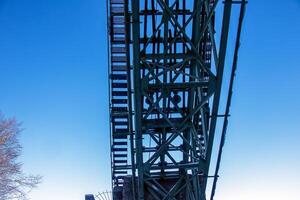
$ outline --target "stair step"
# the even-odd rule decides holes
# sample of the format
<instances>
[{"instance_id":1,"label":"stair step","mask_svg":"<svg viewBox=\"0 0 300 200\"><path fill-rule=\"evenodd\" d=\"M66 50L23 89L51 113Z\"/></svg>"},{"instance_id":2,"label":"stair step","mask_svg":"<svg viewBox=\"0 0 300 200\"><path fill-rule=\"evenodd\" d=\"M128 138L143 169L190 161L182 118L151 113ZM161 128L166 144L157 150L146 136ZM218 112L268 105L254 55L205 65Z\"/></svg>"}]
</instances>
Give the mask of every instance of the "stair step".
<instances>
[{"instance_id":1,"label":"stair step","mask_svg":"<svg viewBox=\"0 0 300 200\"><path fill-rule=\"evenodd\" d=\"M118 142L114 141L113 144L114 145L127 145L128 144L127 141L123 142Z\"/></svg>"},{"instance_id":2,"label":"stair step","mask_svg":"<svg viewBox=\"0 0 300 200\"><path fill-rule=\"evenodd\" d=\"M121 134L113 134L113 138L116 139L127 139L127 135Z\"/></svg>"},{"instance_id":3,"label":"stair step","mask_svg":"<svg viewBox=\"0 0 300 200\"><path fill-rule=\"evenodd\" d=\"M128 169L128 167L127 163L125 164L116 164L114 163L113 167L117 168L121 170L122 169Z\"/></svg>"},{"instance_id":4,"label":"stair step","mask_svg":"<svg viewBox=\"0 0 300 200\"><path fill-rule=\"evenodd\" d=\"M122 158L120 157L124 158L127 157L127 154L113 154L114 157L119 157Z\"/></svg>"},{"instance_id":5,"label":"stair step","mask_svg":"<svg viewBox=\"0 0 300 200\"><path fill-rule=\"evenodd\" d=\"M112 53L126 53L126 48L124 47L112 47L112 51L111 49Z\"/></svg>"},{"instance_id":6,"label":"stair step","mask_svg":"<svg viewBox=\"0 0 300 200\"><path fill-rule=\"evenodd\" d=\"M111 14L113 15L117 15L115 14L119 15L123 14L124 16L125 11L124 7L113 7L112 5L111 10Z\"/></svg>"},{"instance_id":7,"label":"stair step","mask_svg":"<svg viewBox=\"0 0 300 200\"><path fill-rule=\"evenodd\" d=\"M127 104L127 99L113 99L111 100L113 104Z\"/></svg>"},{"instance_id":8,"label":"stair step","mask_svg":"<svg viewBox=\"0 0 300 200\"><path fill-rule=\"evenodd\" d=\"M111 112L111 116L119 119L124 118L128 118L128 112L127 112L113 111L115 112Z\"/></svg>"},{"instance_id":9,"label":"stair step","mask_svg":"<svg viewBox=\"0 0 300 200\"><path fill-rule=\"evenodd\" d=\"M121 171L117 170L119 171L113 171L114 174L127 174L127 171Z\"/></svg>"},{"instance_id":10,"label":"stair step","mask_svg":"<svg viewBox=\"0 0 300 200\"><path fill-rule=\"evenodd\" d=\"M116 152L117 151L127 151L127 148L117 148L113 147L112 150Z\"/></svg>"},{"instance_id":11,"label":"stair step","mask_svg":"<svg viewBox=\"0 0 300 200\"><path fill-rule=\"evenodd\" d=\"M118 122L113 122L113 125L116 126L128 126L128 122L126 121L116 121Z\"/></svg>"},{"instance_id":12,"label":"stair step","mask_svg":"<svg viewBox=\"0 0 300 200\"><path fill-rule=\"evenodd\" d=\"M111 74L110 77L112 80L127 80L127 74Z\"/></svg>"},{"instance_id":13,"label":"stair step","mask_svg":"<svg viewBox=\"0 0 300 200\"><path fill-rule=\"evenodd\" d=\"M112 88L127 88L128 84L127 86L127 83L112 83Z\"/></svg>"},{"instance_id":14,"label":"stair step","mask_svg":"<svg viewBox=\"0 0 300 200\"><path fill-rule=\"evenodd\" d=\"M113 34L125 34L126 32L124 27L116 27L112 29Z\"/></svg>"},{"instance_id":15,"label":"stair step","mask_svg":"<svg viewBox=\"0 0 300 200\"><path fill-rule=\"evenodd\" d=\"M112 96L127 96L127 91L112 91Z\"/></svg>"},{"instance_id":16,"label":"stair step","mask_svg":"<svg viewBox=\"0 0 300 200\"><path fill-rule=\"evenodd\" d=\"M111 4L124 4L125 3L124 0L111 0Z\"/></svg>"},{"instance_id":17,"label":"stair step","mask_svg":"<svg viewBox=\"0 0 300 200\"><path fill-rule=\"evenodd\" d=\"M112 71L127 71L127 66L119 65L112 65L111 68L112 66Z\"/></svg>"},{"instance_id":18,"label":"stair step","mask_svg":"<svg viewBox=\"0 0 300 200\"><path fill-rule=\"evenodd\" d=\"M116 133L120 133L118 134L123 133L127 133L128 135L129 131L128 129L117 129L116 127L115 132Z\"/></svg>"},{"instance_id":19,"label":"stair step","mask_svg":"<svg viewBox=\"0 0 300 200\"><path fill-rule=\"evenodd\" d=\"M125 37L119 37L113 36L112 39L112 43L115 44L124 44L126 40Z\"/></svg>"},{"instance_id":20,"label":"stair step","mask_svg":"<svg viewBox=\"0 0 300 200\"><path fill-rule=\"evenodd\" d=\"M120 180L124 181L124 179L126 176L125 175L121 176L123 175L115 177L116 179L120 179L119 182Z\"/></svg>"},{"instance_id":21,"label":"stair step","mask_svg":"<svg viewBox=\"0 0 300 200\"><path fill-rule=\"evenodd\" d=\"M113 18L112 16L112 23L116 25L125 25L125 19L122 15L122 17L118 16L114 16Z\"/></svg>"},{"instance_id":22,"label":"stair step","mask_svg":"<svg viewBox=\"0 0 300 200\"><path fill-rule=\"evenodd\" d=\"M113 107L111 108L113 112L128 112L128 111L127 107Z\"/></svg>"},{"instance_id":23,"label":"stair step","mask_svg":"<svg viewBox=\"0 0 300 200\"><path fill-rule=\"evenodd\" d=\"M127 62L127 57L125 56L112 56L112 60L111 58L112 62Z\"/></svg>"},{"instance_id":24,"label":"stair step","mask_svg":"<svg viewBox=\"0 0 300 200\"><path fill-rule=\"evenodd\" d=\"M114 160L114 163L127 163L127 160Z\"/></svg>"},{"instance_id":25,"label":"stair step","mask_svg":"<svg viewBox=\"0 0 300 200\"><path fill-rule=\"evenodd\" d=\"M128 112L115 112L111 113L113 117L122 118L122 117L125 118L126 117L127 119L128 115Z\"/></svg>"}]
</instances>

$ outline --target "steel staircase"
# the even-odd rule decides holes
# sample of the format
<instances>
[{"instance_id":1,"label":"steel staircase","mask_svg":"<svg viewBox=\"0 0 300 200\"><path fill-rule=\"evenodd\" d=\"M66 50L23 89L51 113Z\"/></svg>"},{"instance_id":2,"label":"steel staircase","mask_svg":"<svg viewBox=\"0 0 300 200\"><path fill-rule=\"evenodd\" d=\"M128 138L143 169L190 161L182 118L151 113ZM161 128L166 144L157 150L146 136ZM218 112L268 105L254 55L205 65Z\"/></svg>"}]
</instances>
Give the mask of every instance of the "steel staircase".
<instances>
[{"instance_id":1,"label":"steel staircase","mask_svg":"<svg viewBox=\"0 0 300 200\"><path fill-rule=\"evenodd\" d=\"M130 72L130 68L128 52L126 46L125 0L109 0L110 16L110 23L109 27L110 35L110 100L111 140L112 164L113 168L112 173L114 186L123 186L123 179L127 174L127 169L129 153L129 137L129 120L130 114L128 108L130 95L131 95L128 72Z\"/></svg>"}]
</instances>

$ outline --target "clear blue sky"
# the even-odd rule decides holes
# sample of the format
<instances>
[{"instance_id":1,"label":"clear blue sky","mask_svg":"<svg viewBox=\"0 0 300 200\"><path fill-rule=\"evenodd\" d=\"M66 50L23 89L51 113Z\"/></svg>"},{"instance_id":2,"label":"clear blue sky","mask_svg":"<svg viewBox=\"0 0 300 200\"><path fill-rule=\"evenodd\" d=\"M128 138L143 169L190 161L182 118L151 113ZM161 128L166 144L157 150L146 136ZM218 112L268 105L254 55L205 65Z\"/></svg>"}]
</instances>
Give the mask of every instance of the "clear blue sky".
<instances>
[{"instance_id":1,"label":"clear blue sky","mask_svg":"<svg viewBox=\"0 0 300 200\"><path fill-rule=\"evenodd\" d=\"M7 116L14 116L23 123L24 131L21 138L23 149L22 161L26 172L44 175L43 184L31 193L32 200L82 200L84 194L110 189L109 133L108 128L108 78L107 69L105 0L0 0L0 110ZM216 199L223 200L284 200L299 200L300 159L300 69L299 65L300 61L300 0L280 0L251 0L248 5L237 76L230 122Z\"/></svg>"}]
</instances>

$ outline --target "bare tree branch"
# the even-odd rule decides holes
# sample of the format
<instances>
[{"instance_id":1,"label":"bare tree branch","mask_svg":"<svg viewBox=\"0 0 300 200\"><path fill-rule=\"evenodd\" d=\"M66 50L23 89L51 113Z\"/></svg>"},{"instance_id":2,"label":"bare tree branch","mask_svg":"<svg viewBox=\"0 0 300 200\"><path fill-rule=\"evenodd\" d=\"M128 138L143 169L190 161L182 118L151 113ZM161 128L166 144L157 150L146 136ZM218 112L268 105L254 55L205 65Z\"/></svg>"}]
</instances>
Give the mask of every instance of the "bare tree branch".
<instances>
[{"instance_id":1,"label":"bare tree branch","mask_svg":"<svg viewBox=\"0 0 300 200\"><path fill-rule=\"evenodd\" d=\"M15 118L8 119L4 118L0 112L0 200L11 200L15 199L22 200L26 200L28 192L39 184L41 180L40 176L29 175L25 175L22 171L22 164L18 161L18 157L20 156L22 148L19 142L18 137L22 130L20 127L20 122L19 124Z\"/></svg>"}]
</instances>

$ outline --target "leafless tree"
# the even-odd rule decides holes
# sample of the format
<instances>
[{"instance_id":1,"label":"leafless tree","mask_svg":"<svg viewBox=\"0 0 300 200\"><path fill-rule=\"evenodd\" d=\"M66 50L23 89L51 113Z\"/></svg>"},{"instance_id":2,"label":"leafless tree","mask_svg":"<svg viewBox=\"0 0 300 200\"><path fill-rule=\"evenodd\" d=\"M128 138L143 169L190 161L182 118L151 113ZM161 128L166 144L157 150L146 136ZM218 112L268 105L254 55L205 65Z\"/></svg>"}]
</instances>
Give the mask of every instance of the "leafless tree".
<instances>
[{"instance_id":1,"label":"leafless tree","mask_svg":"<svg viewBox=\"0 0 300 200\"><path fill-rule=\"evenodd\" d=\"M23 173L22 168L22 164L18 160L19 155L20 157L22 147L19 142L18 137L21 131L20 124L13 118L5 118L0 112L0 200L5 200L20 199L24 200L27 199L27 195L30 190L35 187L39 184L41 180L40 176L27 175Z\"/></svg>"}]
</instances>

